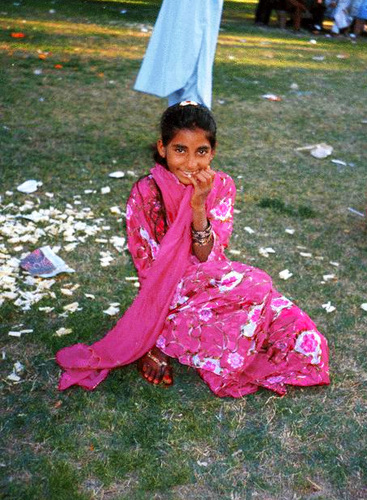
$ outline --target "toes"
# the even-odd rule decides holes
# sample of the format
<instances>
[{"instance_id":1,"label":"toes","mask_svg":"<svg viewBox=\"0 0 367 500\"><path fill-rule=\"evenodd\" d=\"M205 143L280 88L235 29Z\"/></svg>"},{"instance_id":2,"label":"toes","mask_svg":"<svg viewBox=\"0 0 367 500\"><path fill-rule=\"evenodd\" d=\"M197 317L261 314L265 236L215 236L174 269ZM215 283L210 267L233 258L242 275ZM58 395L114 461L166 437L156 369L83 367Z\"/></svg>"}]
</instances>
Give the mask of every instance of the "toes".
<instances>
[{"instance_id":1,"label":"toes","mask_svg":"<svg viewBox=\"0 0 367 500\"><path fill-rule=\"evenodd\" d=\"M164 384L168 385L172 385L173 383L172 369L169 365L169 367L166 367L164 375L162 381L163 379Z\"/></svg>"}]
</instances>

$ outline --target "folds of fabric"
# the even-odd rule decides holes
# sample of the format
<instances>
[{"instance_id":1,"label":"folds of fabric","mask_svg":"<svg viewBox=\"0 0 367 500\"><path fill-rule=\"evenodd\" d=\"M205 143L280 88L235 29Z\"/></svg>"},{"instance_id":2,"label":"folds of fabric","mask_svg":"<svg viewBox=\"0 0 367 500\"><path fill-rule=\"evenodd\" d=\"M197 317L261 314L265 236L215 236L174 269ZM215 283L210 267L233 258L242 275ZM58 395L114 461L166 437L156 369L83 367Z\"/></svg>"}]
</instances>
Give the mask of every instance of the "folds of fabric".
<instances>
[{"instance_id":1,"label":"folds of fabric","mask_svg":"<svg viewBox=\"0 0 367 500\"><path fill-rule=\"evenodd\" d=\"M152 94L162 97L166 97L179 91L180 101L190 98L198 101L210 108L211 102L212 78L212 70L223 4L223 0L164 0L160 11L138 76L134 86L135 90ZM190 95L186 95L186 88L190 91ZM195 80L195 89L191 84Z\"/></svg>"},{"instance_id":2,"label":"folds of fabric","mask_svg":"<svg viewBox=\"0 0 367 500\"><path fill-rule=\"evenodd\" d=\"M163 327L172 297L179 281L187 265L191 248L190 226L192 218L190 204L192 192L192 186L184 186L169 172L160 165L156 165L152 172L153 177L161 190L170 220L170 226L161 243L158 254L141 286L141 290L131 306L112 330L107 333L105 337L90 346L83 344L78 344L61 349L56 355L57 362L65 370L60 379L59 389L64 390L73 385L78 385L91 391L107 376L110 369L128 364L138 359L153 347Z\"/></svg>"}]
</instances>

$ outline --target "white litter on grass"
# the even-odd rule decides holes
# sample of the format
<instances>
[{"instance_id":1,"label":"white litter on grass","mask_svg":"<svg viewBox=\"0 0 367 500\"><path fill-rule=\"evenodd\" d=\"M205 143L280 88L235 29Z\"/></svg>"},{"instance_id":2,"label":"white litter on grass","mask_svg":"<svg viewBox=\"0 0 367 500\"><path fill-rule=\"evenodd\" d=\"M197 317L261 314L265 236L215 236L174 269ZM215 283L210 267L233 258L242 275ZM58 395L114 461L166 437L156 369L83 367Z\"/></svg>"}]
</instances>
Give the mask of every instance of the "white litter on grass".
<instances>
[{"instance_id":1,"label":"white litter on grass","mask_svg":"<svg viewBox=\"0 0 367 500\"><path fill-rule=\"evenodd\" d=\"M329 263L334 266L337 267L339 267L340 264L338 262L334 261L330 261Z\"/></svg>"},{"instance_id":2,"label":"white litter on grass","mask_svg":"<svg viewBox=\"0 0 367 500\"><path fill-rule=\"evenodd\" d=\"M325 282L333 280L336 278L335 274L325 274L324 276L323 274L323 279Z\"/></svg>"},{"instance_id":3,"label":"white litter on grass","mask_svg":"<svg viewBox=\"0 0 367 500\"><path fill-rule=\"evenodd\" d=\"M8 380L15 383L19 383L21 381L21 377L15 373L13 372L7 376L7 380Z\"/></svg>"},{"instance_id":4,"label":"white litter on grass","mask_svg":"<svg viewBox=\"0 0 367 500\"><path fill-rule=\"evenodd\" d=\"M314 157L320 159L326 158L327 156L331 155L333 151L333 147L325 143L317 143L319 144L315 144L296 148L296 151L310 151L310 154Z\"/></svg>"},{"instance_id":5,"label":"white litter on grass","mask_svg":"<svg viewBox=\"0 0 367 500\"><path fill-rule=\"evenodd\" d=\"M113 172L109 174L108 173L109 177L114 178L118 178L116 179L123 178L125 175L126 174L122 171L117 171Z\"/></svg>"},{"instance_id":6,"label":"white litter on grass","mask_svg":"<svg viewBox=\"0 0 367 500\"><path fill-rule=\"evenodd\" d=\"M13 372L18 374L23 372L25 367L24 366L21 362L17 361L13 366Z\"/></svg>"},{"instance_id":7,"label":"white litter on grass","mask_svg":"<svg viewBox=\"0 0 367 500\"><path fill-rule=\"evenodd\" d=\"M317 44L317 40L313 39L310 39L309 43L313 44Z\"/></svg>"},{"instance_id":8,"label":"white litter on grass","mask_svg":"<svg viewBox=\"0 0 367 500\"><path fill-rule=\"evenodd\" d=\"M113 214L117 215L121 215L121 211L119 207L117 206L112 206L114 207L110 207L110 212Z\"/></svg>"},{"instance_id":9,"label":"white litter on grass","mask_svg":"<svg viewBox=\"0 0 367 500\"><path fill-rule=\"evenodd\" d=\"M230 253L234 255L241 255L241 251L234 249L230 249L229 252Z\"/></svg>"},{"instance_id":10,"label":"white litter on grass","mask_svg":"<svg viewBox=\"0 0 367 500\"><path fill-rule=\"evenodd\" d=\"M265 257L269 257L269 254L273 254L276 253L274 249L270 247L265 247L267 248L261 247L259 249L259 254Z\"/></svg>"},{"instance_id":11,"label":"white litter on grass","mask_svg":"<svg viewBox=\"0 0 367 500\"><path fill-rule=\"evenodd\" d=\"M42 307L39 307L38 310L42 312L48 313L52 312L55 308L53 307L46 306Z\"/></svg>"},{"instance_id":12,"label":"white litter on grass","mask_svg":"<svg viewBox=\"0 0 367 500\"><path fill-rule=\"evenodd\" d=\"M16 187L18 191L26 194L30 194L38 190L38 188L42 186L44 184L40 181L34 180L28 180Z\"/></svg>"},{"instance_id":13,"label":"white litter on grass","mask_svg":"<svg viewBox=\"0 0 367 500\"><path fill-rule=\"evenodd\" d=\"M20 331L9 331L8 334L9 336L16 337L20 338L22 334Z\"/></svg>"},{"instance_id":14,"label":"white litter on grass","mask_svg":"<svg viewBox=\"0 0 367 500\"><path fill-rule=\"evenodd\" d=\"M293 276L293 272L292 274L288 269L284 269L283 271L279 272L279 277L284 280L286 280Z\"/></svg>"},{"instance_id":15,"label":"white litter on grass","mask_svg":"<svg viewBox=\"0 0 367 500\"><path fill-rule=\"evenodd\" d=\"M360 307L361 309L367 312L367 303L362 303Z\"/></svg>"},{"instance_id":16,"label":"white litter on grass","mask_svg":"<svg viewBox=\"0 0 367 500\"><path fill-rule=\"evenodd\" d=\"M243 229L250 234L254 234L255 232L251 227L247 226Z\"/></svg>"},{"instance_id":17,"label":"white litter on grass","mask_svg":"<svg viewBox=\"0 0 367 500\"><path fill-rule=\"evenodd\" d=\"M111 306L107 309L103 311L106 314L110 316L113 316L119 313L120 309L119 308L112 305L109 305Z\"/></svg>"},{"instance_id":18,"label":"white litter on grass","mask_svg":"<svg viewBox=\"0 0 367 500\"><path fill-rule=\"evenodd\" d=\"M102 187L101 190L101 194L107 194L111 192L111 188L108 186L104 187Z\"/></svg>"},{"instance_id":19,"label":"white litter on grass","mask_svg":"<svg viewBox=\"0 0 367 500\"><path fill-rule=\"evenodd\" d=\"M73 302L63 307L63 310L68 312L73 313L77 311L77 310L81 310L81 308L79 308L79 303L77 302Z\"/></svg>"},{"instance_id":20,"label":"white litter on grass","mask_svg":"<svg viewBox=\"0 0 367 500\"><path fill-rule=\"evenodd\" d=\"M34 74L38 76L42 74L42 69L35 69L33 72Z\"/></svg>"},{"instance_id":21,"label":"white litter on grass","mask_svg":"<svg viewBox=\"0 0 367 500\"><path fill-rule=\"evenodd\" d=\"M95 299L95 295L86 293L85 294L84 293L85 297L93 300Z\"/></svg>"},{"instance_id":22,"label":"white litter on grass","mask_svg":"<svg viewBox=\"0 0 367 500\"><path fill-rule=\"evenodd\" d=\"M331 162L338 165L347 166L347 163L341 160L336 159L332 159Z\"/></svg>"},{"instance_id":23,"label":"white litter on grass","mask_svg":"<svg viewBox=\"0 0 367 500\"><path fill-rule=\"evenodd\" d=\"M103 267L107 267L114 261L114 257L112 255L109 251L101 251L100 254L100 265Z\"/></svg>"},{"instance_id":24,"label":"white litter on grass","mask_svg":"<svg viewBox=\"0 0 367 500\"><path fill-rule=\"evenodd\" d=\"M64 246L64 250L67 252L71 252L72 251L77 247L79 243L75 242L71 243L68 243L70 244Z\"/></svg>"},{"instance_id":25,"label":"white litter on grass","mask_svg":"<svg viewBox=\"0 0 367 500\"><path fill-rule=\"evenodd\" d=\"M352 213L362 217L365 217L365 214L354 209L355 208L348 207L348 210Z\"/></svg>"},{"instance_id":26,"label":"white litter on grass","mask_svg":"<svg viewBox=\"0 0 367 500\"><path fill-rule=\"evenodd\" d=\"M73 291L67 288L61 288L60 291L62 294L67 296L71 296L73 295Z\"/></svg>"},{"instance_id":27,"label":"white litter on grass","mask_svg":"<svg viewBox=\"0 0 367 500\"><path fill-rule=\"evenodd\" d=\"M300 252L300 255L303 257L308 257L308 258L312 257L312 253L306 252Z\"/></svg>"},{"instance_id":28,"label":"white litter on grass","mask_svg":"<svg viewBox=\"0 0 367 500\"><path fill-rule=\"evenodd\" d=\"M263 94L261 97L270 101L280 101L282 100L281 97L278 96L274 94Z\"/></svg>"},{"instance_id":29,"label":"white litter on grass","mask_svg":"<svg viewBox=\"0 0 367 500\"><path fill-rule=\"evenodd\" d=\"M324 61L325 59L325 57L323 56L316 56L312 57L313 60L318 61Z\"/></svg>"},{"instance_id":30,"label":"white litter on grass","mask_svg":"<svg viewBox=\"0 0 367 500\"><path fill-rule=\"evenodd\" d=\"M123 237L116 236L112 236L109 241L111 242L116 249L117 251L122 252L125 248L126 239Z\"/></svg>"},{"instance_id":31,"label":"white litter on grass","mask_svg":"<svg viewBox=\"0 0 367 500\"><path fill-rule=\"evenodd\" d=\"M72 329L68 328L66 328L62 327L56 331L54 335L60 337L72 333Z\"/></svg>"},{"instance_id":32,"label":"white litter on grass","mask_svg":"<svg viewBox=\"0 0 367 500\"><path fill-rule=\"evenodd\" d=\"M203 461L198 460L197 463L199 466L206 467L210 464L207 463L209 462Z\"/></svg>"},{"instance_id":33,"label":"white litter on grass","mask_svg":"<svg viewBox=\"0 0 367 500\"><path fill-rule=\"evenodd\" d=\"M287 234L293 235L295 232L295 230L290 228L286 228L285 231Z\"/></svg>"},{"instance_id":34,"label":"white litter on grass","mask_svg":"<svg viewBox=\"0 0 367 500\"><path fill-rule=\"evenodd\" d=\"M292 83L290 86L291 89L293 90L297 90L299 89L299 85L296 83Z\"/></svg>"},{"instance_id":35,"label":"white litter on grass","mask_svg":"<svg viewBox=\"0 0 367 500\"><path fill-rule=\"evenodd\" d=\"M130 276L132 277L125 277L125 280L128 281L138 281L138 277L134 276Z\"/></svg>"},{"instance_id":36,"label":"white litter on grass","mask_svg":"<svg viewBox=\"0 0 367 500\"><path fill-rule=\"evenodd\" d=\"M332 154L333 149L332 147L325 144L320 144L310 151L310 154L314 157L318 159L323 159Z\"/></svg>"},{"instance_id":37,"label":"white litter on grass","mask_svg":"<svg viewBox=\"0 0 367 500\"><path fill-rule=\"evenodd\" d=\"M327 313L330 313L336 310L337 309L333 306L332 306L330 301L326 303L321 306Z\"/></svg>"}]
</instances>

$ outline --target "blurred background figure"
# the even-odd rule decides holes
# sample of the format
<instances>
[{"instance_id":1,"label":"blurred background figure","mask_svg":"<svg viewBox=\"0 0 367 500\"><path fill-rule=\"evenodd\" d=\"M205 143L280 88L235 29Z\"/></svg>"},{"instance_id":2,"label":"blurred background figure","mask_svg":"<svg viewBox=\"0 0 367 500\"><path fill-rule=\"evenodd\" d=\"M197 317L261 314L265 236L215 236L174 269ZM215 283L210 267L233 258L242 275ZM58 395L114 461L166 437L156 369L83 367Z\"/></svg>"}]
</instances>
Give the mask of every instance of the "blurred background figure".
<instances>
[{"instance_id":1,"label":"blurred background figure","mask_svg":"<svg viewBox=\"0 0 367 500\"><path fill-rule=\"evenodd\" d=\"M212 97L212 71L223 4L223 0L164 0L159 13L144 59L134 86L135 90L155 95L161 97L167 97L169 106L185 100L195 101L210 108Z\"/></svg>"},{"instance_id":2,"label":"blurred background figure","mask_svg":"<svg viewBox=\"0 0 367 500\"><path fill-rule=\"evenodd\" d=\"M354 0L352 5L351 14L354 19L354 35L357 36L363 33L367 18L367 0Z\"/></svg>"},{"instance_id":3,"label":"blurred background figure","mask_svg":"<svg viewBox=\"0 0 367 500\"><path fill-rule=\"evenodd\" d=\"M255 15L255 24L267 26L269 23L272 11L272 10L277 8L277 4L278 4L277 0L259 0L259 1L256 8Z\"/></svg>"},{"instance_id":4,"label":"blurred background figure","mask_svg":"<svg viewBox=\"0 0 367 500\"><path fill-rule=\"evenodd\" d=\"M327 6L334 8L334 10L331 17L334 19L334 22L331 29L331 34L337 35L345 31L351 24L353 20L350 14L350 9L352 0L335 0L337 1L332 0L331 2L327 2Z\"/></svg>"}]
</instances>

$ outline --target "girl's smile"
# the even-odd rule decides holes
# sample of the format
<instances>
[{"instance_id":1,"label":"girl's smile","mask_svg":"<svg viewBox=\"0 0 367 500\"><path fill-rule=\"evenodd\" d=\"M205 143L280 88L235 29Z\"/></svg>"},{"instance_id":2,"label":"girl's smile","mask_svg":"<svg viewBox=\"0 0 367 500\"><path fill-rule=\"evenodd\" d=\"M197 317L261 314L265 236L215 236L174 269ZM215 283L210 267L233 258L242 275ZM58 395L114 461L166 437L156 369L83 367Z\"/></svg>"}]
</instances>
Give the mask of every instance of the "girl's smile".
<instances>
[{"instance_id":1,"label":"girl's smile","mask_svg":"<svg viewBox=\"0 0 367 500\"><path fill-rule=\"evenodd\" d=\"M164 146L162 140L157 141L157 148L161 157L165 158L168 168L183 184L187 185L192 184L191 178L196 176L202 170L206 170L210 168L210 162L214 157L215 151L212 147L207 137L207 133L203 130L199 128L193 130L187 129L179 130L169 144Z\"/></svg>"}]
</instances>

